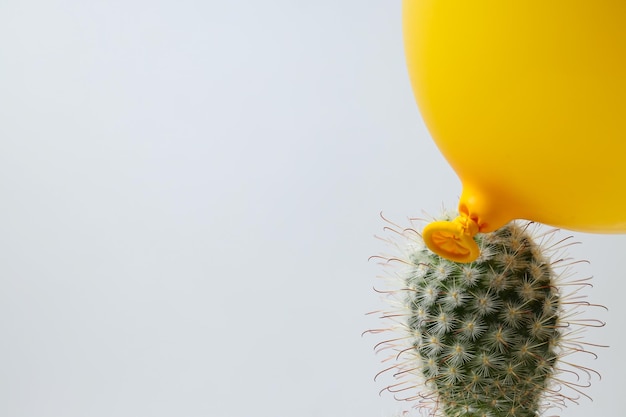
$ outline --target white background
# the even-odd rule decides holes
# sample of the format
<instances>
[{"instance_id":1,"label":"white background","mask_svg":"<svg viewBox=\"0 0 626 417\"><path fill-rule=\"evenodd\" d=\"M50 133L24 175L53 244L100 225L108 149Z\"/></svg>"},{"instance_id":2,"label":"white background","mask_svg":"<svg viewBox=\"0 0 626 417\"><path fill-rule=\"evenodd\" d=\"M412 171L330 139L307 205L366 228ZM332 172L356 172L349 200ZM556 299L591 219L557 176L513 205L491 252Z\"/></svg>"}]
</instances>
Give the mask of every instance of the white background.
<instances>
[{"instance_id":1,"label":"white background","mask_svg":"<svg viewBox=\"0 0 626 417\"><path fill-rule=\"evenodd\" d=\"M461 184L430 140L414 103L403 58L399 1L379 0L260 1L0 0L0 417L287 417L389 416L409 406L377 392L385 386L372 378L383 367L371 349L377 339L360 334L380 323L366 312L383 307L373 290L380 268L367 257L387 249L372 236L381 232L380 210L395 221L456 206ZM596 360L581 359L604 375L589 392L595 399L567 409L562 415L620 417L626 369L619 340L624 323L624 236L575 235L583 244L574 248L574 256L590 260L591 266L580 265L581 276L595 275L590 301L607 305L610 313L594 313L609 325L589 335L590 341L613 345Z\"/></svg>"}]
</instances>

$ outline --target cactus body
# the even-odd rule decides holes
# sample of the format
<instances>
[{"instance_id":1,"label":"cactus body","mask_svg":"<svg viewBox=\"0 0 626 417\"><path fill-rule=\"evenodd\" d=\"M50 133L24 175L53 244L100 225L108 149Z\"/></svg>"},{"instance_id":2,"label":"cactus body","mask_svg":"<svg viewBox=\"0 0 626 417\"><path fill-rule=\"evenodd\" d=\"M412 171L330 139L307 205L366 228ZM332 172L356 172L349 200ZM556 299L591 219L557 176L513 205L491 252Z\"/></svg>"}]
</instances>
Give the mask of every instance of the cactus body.
<instances>
[{"instance_id":1,"label":"cactus body","mask_svg":"<svg viewBox=\"0 0 626 417\"><path fill-rule=\"evenodd\" d=\"M427 406L431 415L451 417L536 417L549 405L562 405L573 397L556 388L554 375L559 369L559 358L581 347L568 348L566 337L571 331L564 317L563 298L558 285L559 275L555 273L552 261L540 244L536 243L523 225L512 223L494 232L476 236L477 242L481 249L481 256L471 264L456 263L434 254L423 245L418 233L411 229L397 229L399 234L410 239L412 245L401 261L407 267L400 274L401 288L391 293L401 309L382 315L397 323L392 329L402 328L404 345L400 345L397 338L381 343L382 349L391 348L395 353L394 377L415 377L404 384L394 384L387 389L397 394L405 392L404 399L417 400L418 406ZM584 303L567 303L576 307ZM398 257L386 257L388 261Z\"/></svg>"}]
</instances>

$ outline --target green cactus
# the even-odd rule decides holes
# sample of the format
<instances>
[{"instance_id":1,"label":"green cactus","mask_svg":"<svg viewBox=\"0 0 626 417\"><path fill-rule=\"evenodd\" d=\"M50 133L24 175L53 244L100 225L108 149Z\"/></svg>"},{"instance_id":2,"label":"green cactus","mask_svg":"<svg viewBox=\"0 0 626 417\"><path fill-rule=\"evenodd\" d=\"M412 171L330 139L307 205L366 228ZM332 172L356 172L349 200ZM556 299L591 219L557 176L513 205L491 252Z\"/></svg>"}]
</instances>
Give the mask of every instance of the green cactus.
<instances>
[{"instance_id":1,"label":"green cactus","mask_svg":"<svg viewBox=\"0 0 626 417\"><path fill-rule=\"evenodd\" d=\"M555 377L564 366L560 359L574 352L586 352L586 345L577 336L576 324L603 325L595 321L568 322L572 309L590 304L563 294L559 284L568 269L562 275L555 272L559 263L568 264L561 258L552 261L548 253L550 244L535 242L528 230L530 223L523 224L514 222L492 233L477 235L476 239L481 251L480 257L471 264L456 263L440 257L426 248L416 229L403 229L395 225L389 228L410 242L403 257L390 256L382 257L386 261L399 261L405 268L397 274L401 283L397 290L385 291L400 308L383 314L384 318L395 324L382 330L403 331L399 336L376 345L379 350L392 350L393 365L388 369L400 382L385 389L408 400L415 400L418 408L427 408L431 415L450 417L535 417L550 406L564 406L569 400L576 402L593 371L577 366L566 372L578 377L570 383ZM575 290L587 284L586 279L574 283Z\"/></svg>"}]
</instances>

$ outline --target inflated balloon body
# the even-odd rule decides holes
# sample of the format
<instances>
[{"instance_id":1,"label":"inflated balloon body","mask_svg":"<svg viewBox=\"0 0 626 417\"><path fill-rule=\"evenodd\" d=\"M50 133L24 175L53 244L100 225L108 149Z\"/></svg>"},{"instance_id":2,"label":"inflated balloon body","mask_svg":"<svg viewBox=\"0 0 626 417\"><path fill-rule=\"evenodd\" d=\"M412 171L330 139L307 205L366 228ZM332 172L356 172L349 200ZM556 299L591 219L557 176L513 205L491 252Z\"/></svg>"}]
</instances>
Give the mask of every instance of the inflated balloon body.
<instances>
[{"instance_id":1,"label":"inflated balloon body","mask_svg":"<svg viewBox=\"0 0 626 417\"><path fill-rule=\"evenodd\" d=\"M463 189L459 204L460 217L450 223L432 223L423 231L427 244L441 255L462 262L472 261L479 254L472 237L475 233L495 231L513 219L526 219L572 230L601 233L626 233L626 23L626 1L540 0L509 1L499 0L403 0L403 27L408 69L420 112L435 142L461 180Z\"/></svg>"}]
</instances>

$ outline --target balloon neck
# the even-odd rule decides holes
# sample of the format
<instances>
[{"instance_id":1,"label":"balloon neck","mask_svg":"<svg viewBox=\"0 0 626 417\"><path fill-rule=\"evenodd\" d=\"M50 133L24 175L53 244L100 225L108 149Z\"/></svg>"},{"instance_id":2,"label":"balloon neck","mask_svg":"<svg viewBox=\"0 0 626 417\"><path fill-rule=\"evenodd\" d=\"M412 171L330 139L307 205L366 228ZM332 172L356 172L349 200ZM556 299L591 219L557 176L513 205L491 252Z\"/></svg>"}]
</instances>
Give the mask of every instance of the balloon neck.
<instances>
[{"instance_id":1,"label":"balloon neck","mask_svg":"<svg viewBox=\"0 0 626 417\"><path fill-rule=\"evenodd\" d=\"M453 261L463 263L470 263L477 259L480 253L478 245L474 239L479 230L478 224L465 214L461 214L452 221L437 221L429 223L423 230L422 235L424 242L430 250L440 256Z\"/></svg>"}]
</instances>

